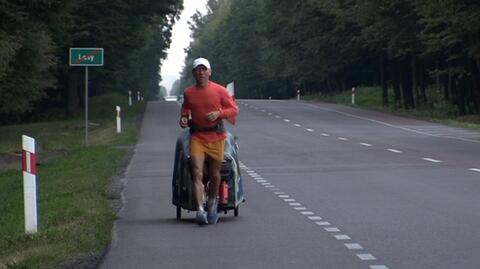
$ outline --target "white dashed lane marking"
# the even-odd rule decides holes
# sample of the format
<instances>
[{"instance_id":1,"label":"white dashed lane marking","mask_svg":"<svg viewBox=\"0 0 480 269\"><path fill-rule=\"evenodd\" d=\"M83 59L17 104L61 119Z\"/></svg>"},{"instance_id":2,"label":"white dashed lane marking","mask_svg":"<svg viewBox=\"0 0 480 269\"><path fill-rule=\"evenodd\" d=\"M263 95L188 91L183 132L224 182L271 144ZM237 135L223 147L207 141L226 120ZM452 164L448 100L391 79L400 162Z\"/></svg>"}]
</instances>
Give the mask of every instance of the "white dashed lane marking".
<instances>
[{"instance_id":1,"label":"white dashed lane marking","mask_svg":"<svg viewBox=\"0 0 480 269\"><path fill-rule=\"evenodd\" d=\"M358 255L356 256L362 260L376 260L376 259L373 255L368 253L363 253L365 254L356 254Z\"/></svg>"},{"instance_id":2,"label":"white dashed lane marking","mask_svg":"<svg viewBox=\"0 0 480 269\"><path fill-rule=\"evenodd\" d=\"M343 234L337 234L339 235L334 235L334 237L338 240L348 240L352 239L347 235Z\"/></svg>"},{"instance_id":3,"label":"white dashed lane marking","mask_svg":"<svg viewBox=\"0 0 480 269\"><path fill-rule=\"evenodd\" d=\"M441 163L442 161L441 160L437 160L432 158L424 157L426 158L422 158L423 160L435 163Z\"/></svg>"},{"instance_id":4,"label":"white dashed lane marking","mask_svg":"<svg viewBox=\"0 0 480 269\"><path fill-rule=\"evenodd\" d=\"M340 232L340 230L336 227L328 227L323 229L325 229L325 231L330 232Z\"/></svg>"},{"instance_id":5,"label":"white dashed lane marking","mask_svg":"<svg viewBox=\"0 0 480 269\"><path fill-rule=\"evenodd\" d=\"M310 211L304 211L300 212L302 215L314 215L314 213Z\"/></svg>"},{"instance_id":6,"label":"white dashed lane marking","mask_svg":"<svg viewBox=\"0 0 480 269\"><path fill-rule=\"evenodd\" d=\"M434 163L442 163L443 161L431 158L425 157L424 156L423 160L428 161ZM389 148L388 147L387 151L394 153L404 153L400 150ZM469 168L470 171L479 172L480 172L480 168ZM343 141L347 141L350 139L342 137L337 137L338 140ZM372 145L368 143L359 143L362 145L367 147L371 147ZM309 128L304 129L309 132L314 132L314 130ZM321 133L322 136L327 137L331 135L325 133ZM281 119L282 117L278 115L275 115L276 118ZM296 123L294 126L299 127L301 127L301 125ZM288 119L282 119L286 122L290 122L290 120ZM250 106L255 109L260 109L260 108L254 106ZM245 106L249 106L247 103L244 103ZM263 112L267 112L263 109L260 110ZM268 113L268 115L273 115L272 113Z\"/></svg>"},{"instance_id":7,"label":"white dashed lane marking","mask_svg":"<svg viewBox=\"0 0 480 269\"><path fill-rule=\"evenodd\" d=\"M313 211L307 211L307 208L299 203L289 195L277 188L258 174L253 170L252 170L240 162L239 164L241 169L245 170L252 179L258 183L271 190L277 197L282 199L286 202L296 211L310 220L315 222L315 224L322 227L325 232L332 233L333 237L340 241L347 241L352 239L346 234L334 234L340 232L340 228L333 226L329 221L321 221L323 217L317 216ZM377 260L372 254L368 253L355 253L356 256L363 261ZM363 248L360 244L351 242L343 244L350 250L363 250ZM384 265L370 265L370 268L375 269L389 269Z\"/></svg>"},{"instance_id":8,"label":"white dashed lane marking","mask_svg":"<svg viewBox=\"0 0 480 269\"><path fill-rule=\"evenodd\" d=\"M370 269L389 269L387 266L383 265L374 265L370 266Z\"/></svg>"},{"instance_id":9,"label":"white dashed lane marking","mask_svg":"<svg viewBox=\"0 0 480 269\"><path fill-rule=\"evenodd\" d=\"M364 248L359 244L357 243L347 243L345 244L344 244L348 249L353 250L360 250Z\"/></svg>"}]
</instances>

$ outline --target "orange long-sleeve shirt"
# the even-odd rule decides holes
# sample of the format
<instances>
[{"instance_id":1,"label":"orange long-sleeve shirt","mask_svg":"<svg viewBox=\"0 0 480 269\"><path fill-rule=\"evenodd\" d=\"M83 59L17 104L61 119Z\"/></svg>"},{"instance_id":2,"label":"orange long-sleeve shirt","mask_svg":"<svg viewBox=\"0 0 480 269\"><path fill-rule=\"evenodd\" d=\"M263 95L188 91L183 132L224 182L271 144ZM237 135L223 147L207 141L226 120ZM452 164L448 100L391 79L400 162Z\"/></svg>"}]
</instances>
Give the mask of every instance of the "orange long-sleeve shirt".
<instances>
[{"instance_id":1,"label":"orange long-sleeve shirt","mask_svg":"<svg viewBox=\"0 0 480 269\"><path fill-rule=\"evenodd\" d=\"M212 127L219 123L222 119L227 119L230 123L235 124L235 118L238 113L238 108L235 102L224 87L216 83L210 81L207 87L201 88L194 85L188 88L184 91L184 101L181 108L181 115L186 117L190 116L193 123L201 127L206 128ZM196 132L192 134L192 138L207 142L213 142L225 139L226 137L226 133L218 133L214 131L207 131L205 132ZM220 111L219 118L215 121L209 121L206 116L206 114L213 111Z\"/></svg>"}]
</instances>

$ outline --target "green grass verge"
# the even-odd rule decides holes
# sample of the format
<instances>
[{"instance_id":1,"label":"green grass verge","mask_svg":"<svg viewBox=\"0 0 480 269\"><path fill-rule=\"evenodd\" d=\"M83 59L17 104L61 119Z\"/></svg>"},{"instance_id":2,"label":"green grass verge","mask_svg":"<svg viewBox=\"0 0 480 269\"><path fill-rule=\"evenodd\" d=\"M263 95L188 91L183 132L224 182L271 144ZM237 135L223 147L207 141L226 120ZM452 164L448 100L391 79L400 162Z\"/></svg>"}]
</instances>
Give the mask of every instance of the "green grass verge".
<instances>
[{"instance_id":1,"label":"green grass verge","mask_svg":"<svg viewBox=\"0 0 480 269\"><path fill-rule=\"evenodd\" d=\"M480 115L459 116L455 107L443 101L436 95L428 96L429 100L435 100L428 108L415 109L413 110L396 109L391 105L386 107L382 106L382 93L380 87L360 87L356 89L355 104L354 106L390 113L402 116L409 117L465 128L480 130ZM321 93L309 95L302 97L304 100L328 102L352 106L351 101L351 90L332 94L321 94ZM393 98L393 92L389 92L389 97Z\"/></svg>"},{"instance_id":2,"label":"green grass verge","mask_svg":"<svg viewBox=\"0 0 480 269\"><path fill-rule=\"evenodd\" d=\"M120 164L127 151L117 145L133 145L136 141L136 117L143 111L144 103L136 103L133 107L129 108L121 95L109 94L91 100L91 120L100 124L92 128L90 135L91 139L89 146L83 146L84 128L80 120L59 121L0 127L0 152L7 153L18 151L22 134L27 134L39 140L44 156L54 155L54 158L45 158L46 162L39 166L37 173L40 183L39 217L40 221L39 232L33 235L26 235L24 231L23 182L21 171L5 171L0 173L0 268L53 268L69 258L97 253L106 247L111 238L111 231L115 215L109 204L109 200L117 196L108 192L111 177L119 173ZM122 134L116 134L114 105L120 105L125 108ZM59 150L63 150L61 155L53 154Z\"/></svg>"}]
</instances>

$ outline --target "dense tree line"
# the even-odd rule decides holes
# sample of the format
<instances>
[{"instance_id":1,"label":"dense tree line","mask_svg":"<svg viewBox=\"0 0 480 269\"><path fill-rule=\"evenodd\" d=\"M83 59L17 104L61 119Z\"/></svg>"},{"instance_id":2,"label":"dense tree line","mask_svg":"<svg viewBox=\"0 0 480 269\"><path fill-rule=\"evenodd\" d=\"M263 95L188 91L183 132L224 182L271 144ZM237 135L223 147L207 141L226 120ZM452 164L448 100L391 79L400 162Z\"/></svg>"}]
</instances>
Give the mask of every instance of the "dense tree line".
<instances>
[{"instance_id":1,"label":"dense tree line","mask_svg":"<svg viewBox=\"0 0 480 269\"><path fill-rule=\"evenodd\" d=\"M147 96L157 96L159 89L159 67L160 59L166 57L165 52L170 42L171 28L183 7L182 0L112 0L108 1L92 0L33 0L27 1L5 0L0 2L0 124L28 119L35 115L41 114L54 108L59 108L71 115L77 113L84 101L84 68L69 66L69 47L104 47L104 67L90 67L89 84L90 96L112 91L125 93L129 90L140 90Z\"/></svg>"},{"instance_id":2,"label":"dense tree line","mask_svg":"<svg viewBox=\"0 0 480 269\"><path fill-rule=\"evenodd\" d=\"M325 93L350 89L354 86L378 86L382 88L384 105L408 109L429 107L440 104L446 104L460 114L480 113L480 2L475 0L308 0L299 1L278 0L209 0L208 5L209 12L205 15L197 14L192 17L193 40L189 49L181 84L182 89L192 82L190 74L192 59L201 56L211 59L213 79L225 84L235 79L237 96L241 98L288 98L295 95L297 88L307 93Z\"/></svg>"}]
</instances>

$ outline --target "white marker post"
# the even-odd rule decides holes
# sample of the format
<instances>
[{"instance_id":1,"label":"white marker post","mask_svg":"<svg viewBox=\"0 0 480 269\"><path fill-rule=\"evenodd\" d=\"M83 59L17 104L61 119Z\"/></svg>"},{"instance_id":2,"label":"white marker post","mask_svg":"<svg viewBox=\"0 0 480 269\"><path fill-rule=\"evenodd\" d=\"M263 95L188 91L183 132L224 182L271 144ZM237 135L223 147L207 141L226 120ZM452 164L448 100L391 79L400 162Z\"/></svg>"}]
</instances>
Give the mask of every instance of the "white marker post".
<instances>
[{"instance_id":1,"label":"white marker post","mask_svg":"<svg viewBox=\"0 0 480 269\"><path fill-rule=\"evenodd\" d=\"M228 83L226 87L226 88L230 95L231 96L233 97L235 94L235 90L234 81L233 81L229 83Z\"/></svg>"},{"instance_id":2,"label":"white marker post","mask_svg":"<svg viewBox=\"0 0 480 269\"><path fill-rule=\"evenodd\" d=\"M117 133L121 133L121 111L120 106L116 106L116 117L117 129Z\"/></svg>"},{"instance_id":3,"label":"white marker post","mask_svg":"<svg viewBox=\"0 0 480 269\"><path fill-rule=\"evenodd\" d=\"M37 202L37 193L36 170L35 142L35 139L22 134L22 164L23 172L24 200L25 222L25 230L27 234L36 233L38 229Z\"/></svg>"},{"instance_id":4,"label":"white marker post","mask_svg":"<svg viewBox=\"0 0 480 269\"><path fill-rule=\"evenodd\" d=\"M129 96L129 106L132 106L132 95L131 97L132 91L129 90L128 92Z\"/></svg>"},{"instance_id":5,"label":"white marker post","mask_svg":"<svg viewBox=\"0 0 480 269\"><path fill-rule=\"evenodd\" d=\"M297 90L297 101L300 101L300 90Z\"/></svg>"},{"instance_id":6,"label":"white marker post","mask_svg":"<svg viewBox=\"0 0 480 269\"><path fill-rule=\"evenodd\" d=\"M352 87L352 102L351 100L353 106L354 104L355 106L355 87Z\"/></svg>"},{"instance_id":7,"label":"white marker post","mask_svg":"<svg viewBox=\"0 0 480 269\"><path fill-rule=\"evenodd\" d=\"M140 91L137 91L137 101L140 101Z\"/></svg>"}]
</instances>

